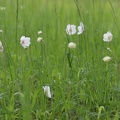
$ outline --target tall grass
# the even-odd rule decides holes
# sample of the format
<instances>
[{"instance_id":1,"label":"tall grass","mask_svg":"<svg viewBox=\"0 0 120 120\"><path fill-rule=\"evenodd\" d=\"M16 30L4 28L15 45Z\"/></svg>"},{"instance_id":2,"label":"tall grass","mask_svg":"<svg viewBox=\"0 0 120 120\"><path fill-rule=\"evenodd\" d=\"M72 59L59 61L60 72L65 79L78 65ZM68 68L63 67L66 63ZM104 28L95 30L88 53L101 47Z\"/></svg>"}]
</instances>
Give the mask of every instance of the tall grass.
<instances>
[{"instance_id":1,"label":"tall grass","mask_svg":"<svg viewBox=\"0 0 120 120\"><path fill-rule=\"evenodd\" d=\"M0 27L3 31L0 35L0 40L2 41L4 48L4 52L0 54L0 120L83 120L120 120L120 105L119 101L120 97L120 86L119 59L120 57L119 52L120 48L119 35L120 31L119 18L119 1L117 0L78 0L12 0L6 0L4 1L0 1L0 8L5 6L5 10L0 9ZM65 29L68 24L74 24L78 26L82 20L85 26L85 31L80 35L76 34L72 36L67 35ZM20 40L21 36L27 36L31 38L31 45L25 50L20 44ZM103 34L108 31L110 31L113 35L113 40L109 43L105 43L103 40ZM46 96L43 89L46 85L50 86L52 97L51 99ZM71 41L77 44L76 49L71 50L67 46L70 41ZM39 29L44 33L42 34L43 42L39 43L37 41ZM104 56L112 56L112 61L106 63L102 60ZM108 47L114 52L112 53L107 50Z\"/></svg>"}]
</instances>

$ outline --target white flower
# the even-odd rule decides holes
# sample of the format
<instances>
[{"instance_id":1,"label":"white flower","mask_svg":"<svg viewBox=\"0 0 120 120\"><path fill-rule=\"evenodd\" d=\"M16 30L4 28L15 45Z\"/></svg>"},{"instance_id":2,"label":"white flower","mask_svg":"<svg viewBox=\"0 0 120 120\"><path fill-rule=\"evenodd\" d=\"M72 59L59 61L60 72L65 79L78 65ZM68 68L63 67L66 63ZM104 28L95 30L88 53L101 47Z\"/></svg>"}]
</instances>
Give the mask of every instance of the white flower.
<instances>
[{"instance_id":1,"label":"white flower","mask_svg":"<svg viewBox=\"0 0 120 120\"><path fill-rule=\"evenodd\" d=\"M73 49L71 48L76 48L76 44L72 42L71 41L68 45L68 48Z\"/></svg>"},{"instance_id":2,"label":"white flower","mask_svg":"<svg viewBox=\"0 0 120 120\"><path fill-rule=\"evenodd\" d=\"M3 46L1 40L0 43L0 52L3 52Z\"/></svg>"},{"instance_id":3,"label":"white flower","mask_svg":"<svg viewBox=\"0 0 120 120\"><path fill-rule=\"evenodd\" d=\"M108 42L112 41L113 36L111 32L108 31L108 32L103 35L103 41Z\"/></svg>"},{"instance_id":4,"label":"white flower","mask_svg":"<svg viewBox=\"0 0 120 120\"><path fill-rule=\"evenodd\" d=\"M31 45L30 38L28 37L22 36L20 39L20 44L25 48L29 47L30 43Z\"/></svg>"},{"instance_id":5,"label":"white flower","mask_svg":"<svg viewBox=\"0 0 120 120\"><path fill-rule=\"evenodd\" d=\"M68 24L66 29L66 33L69 35L72 35L76 33L76 26L74 25Z\"/></svg>"},{"instance_id":6,"label":"white flower","mask_svg":"<svg viewBox=\"0 0 120 120\"><path fill-rule=\"evenodd\" d=\"M80 24L80 26L78 26L78 34L77 32L78 35L82 33L83 33L84 29L84 25L81 21Z\"/></svg>"},{"instance_id":7,"label":"white flower","mask_svg":"<svg viewBox=\"0 0 120 120\"><path fill-rule=\"evenodd\" d=\"M37 42L42 42L43 38L42 40L42 37L38 37L37 40Z\"/></svg>"},{"instance_id":8,"label":"white flower","mask_svg":"<svg viewBox=\"0 0 120 120\"><path fill-rule=\"evenodd\" d=\"M38 35L42 34L42 31L38 31Z\"/></svg>"},{"instance_id":9,"label":"white flower","mask_svg":"<svg viewBox=\"0 0 120 120\"><path fill-rule=\"evenodd\" d=\"M49 98L53 97L51 96L50 87L48 86L43 86L44 92L48 98Z\"/></svg>"},{"instance_id":10,"label":"white flower","mask_svg":"<svg viewBox=\"0 0 120 120\"><path fill-rule=\"evenodd\" d=\"M103 59L104 62L109 62L111 59L111 57L107 56L106 55Z\"/></svg>"}]
</instances>

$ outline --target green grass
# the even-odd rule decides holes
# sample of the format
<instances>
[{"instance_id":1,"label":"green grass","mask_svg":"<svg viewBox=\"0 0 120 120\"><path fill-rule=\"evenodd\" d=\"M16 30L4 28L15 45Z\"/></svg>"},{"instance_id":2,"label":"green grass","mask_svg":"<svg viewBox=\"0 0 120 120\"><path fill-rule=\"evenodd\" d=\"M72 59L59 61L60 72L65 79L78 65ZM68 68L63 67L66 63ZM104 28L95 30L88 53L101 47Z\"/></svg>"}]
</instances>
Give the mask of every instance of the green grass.
<instances>
[{"instance_id":1,"label":"green grass","mask_svg":"<svg viewBox=\"0 0 120 120\"><path fill-rule=\"evenodd\" d=\"M120 27L119 21L120 19L119 0L68 0L5 0L0 2L0 8L5 6L5 10L0 10L0 29L4 31L0 35L0 39L4 47L4 52L0 54L0 120L119 120L120 118L120 70L119 66L120 56L119 52L120 50L120 39L119 41ZM67 35L65 30L68 24L74 24L78 26L82 20L85 26L85 31L79 36L76 34L72 36ZM20 40L21 36L27 36L31 38L31 45L25 50L20 44ZM103 40L103 34L108 31L110 31L113 35L113 40L109 43L105 43ZM51 99L46 97L42 86L49 85L51 89L52 97ZM43 31L42 37L44 41L41 43L37 43L38 33L39 29ZM77 44L76 49L71 50L67 48L69 41L71 41ZM102 60L104 56L112 56L112 61L106 63ZM107 50L108 46L113 52L113 54ZM71 66L68 61L72 59ZM119 65L117 69L115 65Z\"/></svg>"}]
</instances>

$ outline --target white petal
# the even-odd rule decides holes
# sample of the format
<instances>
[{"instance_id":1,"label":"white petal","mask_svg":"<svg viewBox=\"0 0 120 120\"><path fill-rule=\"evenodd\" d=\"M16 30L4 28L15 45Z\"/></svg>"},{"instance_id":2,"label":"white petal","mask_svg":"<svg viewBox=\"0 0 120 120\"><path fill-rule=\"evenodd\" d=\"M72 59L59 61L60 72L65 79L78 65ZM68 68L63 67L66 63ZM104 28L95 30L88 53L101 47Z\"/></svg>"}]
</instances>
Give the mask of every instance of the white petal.
<instances>
[{"instance_id":1,"label":"white petal","mask_svg":"<svg viewBox=\"0 0 120 120\"><path fill-rule=\"evenodd\" d=\"M25 36L23 36L19 39L22 40L26 39L25 38Z\"/></svg>"},{"instance_id":2,"label":"white petal","mask_svg":"<svg viewBox=\"0 0 120 120\"><path fill-rule=\"evenodd\" d=\"M80 26L78 26L78 34L77 32L78 35L83 33L84 29L84 25L81 21L80 23Z\"/></svg>"},{"instance_id":3,"label":"white petal","mask_svg":"<svg viewBox=\"0 0 120 120\"><path fill-rule=\"evenodd\" d=\"M81 34L83 32L82 27L83 26L78 26L78 33L76 34Z\"/></svg>"},{"instance_id":4,"label":"white petal","mask_svg":"<svg viewBox=\"0 0 120 120\"><path fill-rule=\"evenodd\" d=\"M50 87L48 86L43 86L44 92L45 93L47 97L51 98L51 96Z\"/></svg>"}]
</instances>

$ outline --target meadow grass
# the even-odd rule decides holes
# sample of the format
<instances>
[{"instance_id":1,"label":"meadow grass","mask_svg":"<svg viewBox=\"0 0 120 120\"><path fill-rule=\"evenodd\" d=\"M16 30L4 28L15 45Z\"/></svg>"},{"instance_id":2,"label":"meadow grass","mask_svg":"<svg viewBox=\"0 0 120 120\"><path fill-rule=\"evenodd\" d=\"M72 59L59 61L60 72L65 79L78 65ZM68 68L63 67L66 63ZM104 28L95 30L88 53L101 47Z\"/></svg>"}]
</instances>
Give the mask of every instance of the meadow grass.
<instances>
[{"instance_id":1,"label":"meadow grass","mask_svg":"<svg viewBox=\"0 0 120 120\"><path fill-rule=\"evenodd\" d=\"M0 29L4 31L0 35L0 39L4 47L4 51L0 55L0 120L119 120L120 118L120 68L119 64L120 56L119 52L120 48L119 43L120 26L119 22L120 16L119 0L43 0L5 0L0 2ZM85 30L82 34L78 35L77 34L69 36L66 32L66 26L70 23L79 26L81 20L84 24ZM20 40L21 36L28 36L31 40L31 45L25 50L20 44ZM108 31L110 31L113 35L113 40L108 43L103 41L103 34ZM47 85L50 86L52 98L47 98L42 87ZM72 41L77 45L75 49L68 49L68 43ZM102 59L106 56L112 57L112 61L105 63ZM43 38L43 42L38 43L36 39L40 36ZM37 35L39 30L42 30L42 35ZM111 48L112 52L108 51L107 48Z\"/></svg>"}]
</instances>

